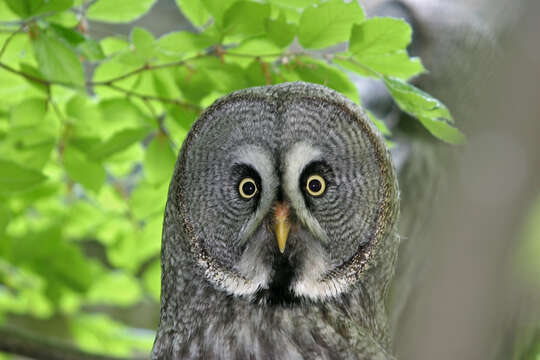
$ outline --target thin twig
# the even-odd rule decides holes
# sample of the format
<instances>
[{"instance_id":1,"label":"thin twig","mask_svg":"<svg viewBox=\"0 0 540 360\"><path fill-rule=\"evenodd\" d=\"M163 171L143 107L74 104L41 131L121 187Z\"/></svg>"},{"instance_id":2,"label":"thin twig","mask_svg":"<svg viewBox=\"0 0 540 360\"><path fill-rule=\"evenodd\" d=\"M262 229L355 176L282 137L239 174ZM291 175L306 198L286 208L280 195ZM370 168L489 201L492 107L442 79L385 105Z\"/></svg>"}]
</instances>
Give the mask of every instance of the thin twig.
<instances>
[{"instance_id":1,"label":"thin twig","mask_svg":"<svg viewBox=\"0 0 540 360\"><path fill-rule=\"evenodd\" d=\"M0 62L0 68L2 68L8 71L9 72L16 74L34 82L36 82L46 86L50 86L53 82L40 78L24 72L15 69L4 63ZM65 85L60 83L57 85ZM66 83L65 86L69 86Z\"/></svg>"},{"instance_id":2,"label":"thin twig","mask_svg":"<svg viewBox=\"0 0 540 360\"><path fill-rule=\"evenodd\" d=\"M150 100L148 99L143 99L145 98L141 99L145 105L148 109L151 114L152 118L154 118L159 129L161 130L162 128L162 124L159 117Z\"/></svg>"},{"instance_id":3,"label":"thin twig","mask_svg":"<svg viewBox=\"0 0 540 360\"><path fill-rule=\"evenodd\" d=\"M109 82L88 82L87 85L94 86L104 86L125 94L131 96L139 98L143 100L160 101L160 102L173 104L199 112L203 109L198 105L182 101L178 99L167 98L151 95L142 94L126 89L120 87ZM73 88L73 84L57 81L43 79L15 69L4 63L0 62L0 67L10 72L18 75L30 80L49 87L52 85L56 85Z\"/></svg>"},{"instance_id":4,"label":"thin twig","mask_svg":"<svg viewBox=\"0 0 540 360\"><path fill-rule=\"evenodd\" d=\"M28 25L28 24L36 21L37 20L45 18L54 15L58 12L54 11L50 11L45 13L44 13L27 18L23 20L11 21L0 21L0 26L17 26Z\"/></svg>"},{"instance_id":5,"label":"thin twig","mask_svg":"<svg viewBox=\"0 0 540 360\"><path fill-rule=\"evenodd\" d=\"M58 118L61 122L65 122L65 119L60 110L58 106L54 101L50 95L49 94L48 101L51 105L54 111Z\"/></svg>"},{"instance_id":6,"label":"thin twig","mask_svg":"<svg viewBox=\"0 0 540 360\"><path fill-rule=\"evenodd\" d=\"M12 34L17 31L17 28L0 28L0 33L7 33ZM18 34L20 34L19 32Z\"/></svg>"},{"instance_id":7,"label":"thin twig","mask_svg":"<svg viewBox=\"0 0 540 360\"><path fill-rule=\"evenodd\" d=\"M189 62L206 56L210 56L212 54L199 54L190 58L174 62L155 65L146 64L132 71L126 73L117 77L102 81L88 82L87 85L91 86L95 86L110 85L114 83L146 71L150 71L167 68L175 67L179 67L185 65Z\"/></svg>"},{"instance_id":8,"label":"thin twig","mask_svg":"<svg viewBox=\"0 0 540 360\"><path fill-rule=\"evenodd\" d=\"M128 96L131 96L139 98L143 100L160 101L158 102L168 103L180 106L189 109L196 111L201 111L202 109L200 106L190 103L182 101L178 99L166 98L161 97L152 95L141 94L127 89L122 88L113 84L104 84L100 86L105 86L125 94Z\"/></svg>"},{"instance_id":9,"label":"thin twig","mask_svg":"<svg viewBox=\"0 0 540 360\"><path fill-rule=\"evenodd\" d=\"M347 57L335 55L333 58L336 59L350 62L376 77L381 78L382 74L374 70L351 57Z\"/></svg>"},{"instance_id":10,"label":"thin twig","mask_svg":"<svg viewBox=\"0 0 540 360\"><path fill-rule=\"evenodd\" d=\"M7 48L7 47L13 38L24 29L27 25L26 21L25 23L22 23L17 30L10 34L11 35L7 38L2 47L0 50L0 60Z\"/></svg>"}]
</instances>

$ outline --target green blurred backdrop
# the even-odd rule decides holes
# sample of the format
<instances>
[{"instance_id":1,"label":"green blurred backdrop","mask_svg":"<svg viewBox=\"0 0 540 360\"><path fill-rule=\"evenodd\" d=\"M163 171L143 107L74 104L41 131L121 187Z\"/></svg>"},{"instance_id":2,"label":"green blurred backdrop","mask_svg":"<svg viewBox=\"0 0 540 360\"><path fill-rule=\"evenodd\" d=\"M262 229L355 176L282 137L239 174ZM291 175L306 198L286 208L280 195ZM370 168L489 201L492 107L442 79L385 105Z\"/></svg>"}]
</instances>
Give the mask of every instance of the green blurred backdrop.
<instances>
[{"instance_id":1,"label":"green blurred backdrop","mask_svg":"<svg viewBox=\"0 0 540 360\"><path fill-rule=\"evenodd\" d=\"M159 252L164 206L176 155L189 128L202 109L224 94L245 87L300 80L325 84L360 104L358 90L346 72L381 80L402 110L415 116L435 136L451 144L465 141L444 105L405 81L425 71L420 60L408 56L406 49L411 40L411 28L403 21L392 19L368 19L357 2L302 0L241 1L237 0L94 0L0 0L0 323L48 338L64 340L91 352L123 356L150 352L159 314L160 274ZM539 208L535 209L525 234L531 239L538 235ZM530 240L524 254L536 253L531 262L537 268L538 242ZM389 140L392 135L384 124L370 115Z\"/></svg>"}]
</instances>

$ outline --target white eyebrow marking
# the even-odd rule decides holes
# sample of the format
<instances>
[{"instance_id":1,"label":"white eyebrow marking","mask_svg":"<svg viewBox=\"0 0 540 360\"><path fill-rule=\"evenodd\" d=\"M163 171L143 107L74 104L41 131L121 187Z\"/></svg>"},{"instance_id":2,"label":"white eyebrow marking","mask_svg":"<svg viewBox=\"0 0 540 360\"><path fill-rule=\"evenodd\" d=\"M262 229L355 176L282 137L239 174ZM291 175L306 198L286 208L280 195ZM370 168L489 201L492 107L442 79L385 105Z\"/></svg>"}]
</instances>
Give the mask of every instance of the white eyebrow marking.
<instances>
[{"instance_id":1,"label":"white eyebrow marking","mask_svg":"<svg viewBox=\"0 0 540 360\"><path fill-rule=\"evenodd\" d=\"M253 233L269 210L272 205L272 200L274 197L279 184L275 169L275 161L271 153L262 148L255 145L250 144L241 147L234 152L234 162L237 164L245 164L250 166L257 171L261 179L261 196L259 200L259 205L256 212L242 228L238 235L240 243L244 243Z\"/></svg>"},{"instance_id":2,"label":"white eyebrow marking","mask_svg":"<svg viewBox=\"0 0 540 360\"><path fill-rule=\"evenodd\" d=\"M291 203L291 205L296 211L297 216L302 222L316 238L323 242L328 242L328 238L325 232L322 228L317 220L311 214L307 208L299 184L301 173L308 164L321 158L322 154L320 150L304 142L298 142L284 155L284 161L283 188Z\"/></svg>"}]
</instances>

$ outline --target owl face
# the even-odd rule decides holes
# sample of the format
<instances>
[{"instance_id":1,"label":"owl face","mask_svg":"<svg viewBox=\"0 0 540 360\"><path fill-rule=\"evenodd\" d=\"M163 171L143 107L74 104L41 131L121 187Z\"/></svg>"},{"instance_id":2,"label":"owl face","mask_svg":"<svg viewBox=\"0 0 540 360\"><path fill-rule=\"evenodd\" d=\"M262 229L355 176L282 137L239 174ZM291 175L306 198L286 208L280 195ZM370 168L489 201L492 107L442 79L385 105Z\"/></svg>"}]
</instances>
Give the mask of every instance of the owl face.
<instances>
[{"instance_id":1,"label":"owl face","mask_svg":"<svg viewBox=\"0 0 540 360\"><path fill-rule=\"evenodd\" d=\"M293 302L302 298L319 299L337 296L358 280L379 240L395 220L395 178L389 156L380 136L358 107L338 94L321 86L294 83L270 87L263 87L235 93L215 103L197 121L186 141L175 174L180 184L176 200L191 254L207 279L221 289L234 295L270 302L283 303Z\"/></svg>"}]
</instances>

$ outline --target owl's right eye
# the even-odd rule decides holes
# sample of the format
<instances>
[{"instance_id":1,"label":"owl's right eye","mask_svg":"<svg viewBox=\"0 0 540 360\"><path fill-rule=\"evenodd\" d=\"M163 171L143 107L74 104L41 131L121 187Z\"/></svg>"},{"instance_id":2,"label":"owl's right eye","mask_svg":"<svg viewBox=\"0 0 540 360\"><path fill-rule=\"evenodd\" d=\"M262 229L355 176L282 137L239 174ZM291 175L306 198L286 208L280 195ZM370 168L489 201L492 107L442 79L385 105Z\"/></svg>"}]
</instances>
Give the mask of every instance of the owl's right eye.
<instances>
[{"instance_id":1,"label":"owl's right eye","mask_svg":"<svg viewBox=\"0 0 540 360\"><path fill-rule=\"evenodd\" d=\"M256 194L258 190L257 187L255 180L253 178L247 177L242 180L239 185L238 190L240 195L245 199L249 199L253 198Z\"/></svg>"}]
</instances>

